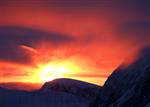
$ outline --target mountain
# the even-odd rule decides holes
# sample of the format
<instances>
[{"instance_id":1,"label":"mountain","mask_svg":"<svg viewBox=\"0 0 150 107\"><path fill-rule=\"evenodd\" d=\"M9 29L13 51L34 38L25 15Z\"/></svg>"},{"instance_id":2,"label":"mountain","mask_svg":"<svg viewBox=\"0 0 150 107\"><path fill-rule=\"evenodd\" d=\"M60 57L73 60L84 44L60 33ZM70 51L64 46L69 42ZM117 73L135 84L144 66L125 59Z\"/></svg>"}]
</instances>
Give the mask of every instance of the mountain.
<instances>
[{"instance_id":1,"label":"mountain","mask_svg":"<svg viewBox=\"0 0 150 107\"><path fill-rule=\"evenodd\" d=\"M64 78L60 78L62 79L56 79L51 82L46 82L40 90L40 91L45 92L53 91L55 92L59 92L68 93L70 94L79 96L85 98L89 100L93 99L93 97L95 97L98 93L100 89L100 86L99 86L92 84L84 82L77 80L70 79Z\"/></svg>"},{"instance_id":2,"label":"mountain","mask_svg":"<svg viewBox=\"0 0 150 107\"><path fill-rule=\"evenodd\" d=\"M71 79L67 79L63 78L61 79L57 79L50 82L45 83L42 87L41 89L35 91L29 92L30 91L12 90L13 89L0 88L0 107L88 107L90 103L90 102L94 100L94 96L99 92L101 88L99 86L91 84L84 82Z\"/></svg>"},{"instance_id":3,"label":"mountain","mask_svg":"<svg viewBox=\"0 0 150 107\"><path fill-rule=\"evenodd\" d=\"M133 63L127 64L124 63L118 67L109 77L105 83L95 102L92 107L150 107L150 46L148 46L143 49L137 54L135 60L131 62Z\"/></svg>"}]
</instances>

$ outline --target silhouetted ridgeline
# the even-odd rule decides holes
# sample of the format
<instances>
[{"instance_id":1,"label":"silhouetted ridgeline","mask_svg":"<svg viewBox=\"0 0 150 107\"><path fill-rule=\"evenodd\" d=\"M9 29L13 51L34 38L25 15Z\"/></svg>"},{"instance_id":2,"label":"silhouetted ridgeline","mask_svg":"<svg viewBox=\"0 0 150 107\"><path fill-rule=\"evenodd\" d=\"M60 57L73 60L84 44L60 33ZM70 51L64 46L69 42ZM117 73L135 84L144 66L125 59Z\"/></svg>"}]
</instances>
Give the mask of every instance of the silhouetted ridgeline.
<instances>
[{"instance_id":1,"label":"silhouetted ridgeline","mask_svg":"<svg viewBox=\"0 0 150 107\"><path fill-rule=\"evenodd\" d=\"M88 107L88 106L92 100L93 101L95 96L96 96L101 88L100 86L95 85L80 81L69 79L61 78L63 79L57 79L50 82L45 83L42 88L36 91L28 92L26 91L12 90L1 88L0 89L0 107Z\"/></svg>"},{"instance_id":2,"label":"silhouetted ridgeline","mask_svg":"<svg viewBox=\"0 0 150 107\"><path fill-rule=\"evenodd\" d=\"M129 65L125 67L122 65L115 70L112 74L107 80L97 98L91 105L91 107L150 107L150 46L148 46L143 49L136 55L137 57L135 61L134 61Z\"/></svg>"}]
</instances>

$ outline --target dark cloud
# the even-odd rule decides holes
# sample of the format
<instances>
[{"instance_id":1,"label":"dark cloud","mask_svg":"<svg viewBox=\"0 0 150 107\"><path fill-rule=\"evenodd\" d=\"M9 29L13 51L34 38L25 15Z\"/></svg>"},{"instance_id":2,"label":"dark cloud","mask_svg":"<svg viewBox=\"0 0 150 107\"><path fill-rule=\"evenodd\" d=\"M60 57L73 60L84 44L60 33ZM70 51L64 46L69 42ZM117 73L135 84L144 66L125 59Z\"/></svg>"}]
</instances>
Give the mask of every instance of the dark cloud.
<instances>
[{"instance_id":1,"label":"dark cloud","mask_svg":"<svg viewBox=\"0 0 150 107\"><path fill-rule=\"evenodd\" d=\"M9 26L2 27L1 25L0 30L0 60L13 61L23 63L27 63L31 61L31 57L29 53L24 52L19 46L21 45L25 45L36 48L37 45L41 45L39 43L42 41L44 41L48 43L54 44L55 46L59 45L57 46L67 43L69 43L75 40L76 39L70 36L63 35L55 33L43 31L35 29L28 28L24 27L17 27Z\"/></svg>"},{"instance_id":2,"label":"dark cloud","mask_svg":"<svg viewBox=\"0 0 150 107\"><path fill-rule=\"evenodd\" d=\"M94 8L97 11L105 11L105 9L109 10L107 12L113 13L117 13L118 15L134 13L134 14L139 13L142 15L145 15L147 17L149 14L150 6L150 1L148 0L1 0L0 3L1 6L8 7L14 6L15 7L22 7L27 8L31 7L32 11L31 9L32 12L35 8L39 10L45 8L46 10L54 8L58 8L58 10L63 11L72 12L72 10L82 11L81 10L83 9L85 11L89 11L89 10ZM118 12L119 10L120 12L120 13Z\"/></svg>"},{"instance_id":3,"label":"dark cloud","mask_svg":"<svg viewBox=\"0 0 150 107\"><path fill-rule=\"evenodd\" d=\"M120 36L124 39L126 39L130 40L135 39L139 41L144 42L148 40L149 42L150 36L150 21L130 21L132 22L127 22L123 24L122 23L120 27L119 25L119 29L118 27L120 34L118 34L123 36Z\"/></svg>"},{"instance_id":4,"label":"dark cloud","mask_svg":"<svg viewBox=\"0 0 150 107\"><path fill-rule=\"evenodd\" d=\"M94 7L103 7L105 3L109 1L110 0L47 0L47 1L50 5L53 4L57 5L61 7L78 7L82 8L89 7L87 8Z\"/></svg>"},{"instance_id":5,"label":"dark cloud","mask_svg":"<svg viewBox=\"0 0 150 107\"><path fill-rule=\"evenodd\" d=\"M116 5L119 5L117 6L125 10L126 11L130 12L129 13L133 11L136 12L147 13L145 14L149 13L150 6L148 5L150 5L150 1L148 0L117 0L116 3Z\"/></svg>"},{"instance_id":6,"label":"dark cloud","mask_svg":"<svg viewBox=\"0 0 150 107\"><path fill-rule=\"evenodd\" d=\"M21 4L30 6L29 5L39 6L39 4L42 8L44 6L49 7L47 6L52 7L62 7L69 8L67 7L72 8L76 7L79 8L86 8L84 7L88 8L86 7L91 8L91 7L93 8L98 7L102 7L108 4L111 0L35 0L37 1L33 0L4 0L6 1L1 1L0 0L1 4L5 5L9 4L13 5L17 5L19 6Z\"/></svg>"},{"instance_id":7,"label":"dark cloud","mask_svg":"<svg viewBox=\"0 0 150 107\"><path fill-rule=\"evenodd\" d=\"M8 5L11 6L38 6L39 8L42 7L56 7L73 8L87 8L85 9L89 8L93 8L110 7L120 7L120 9L123 9L128 11L129 12L128 10L134 10L140 12L138 11L143 12L148 12L150 8L150 1L148 0L1 0L0 3L1 5L8 6Z\"/></svg>"},{"instance_id":8,"label":"dark cloud","mask_svg":"<svg viewBox=\"0 0 150 107\"><path fill-rule=\"evenodd\" d=\"M145 45L149 43L150 37L150 5L150 1L148 0L117 0L114 6L114 7L116 11L114 11L116 20L113 22L116 23L116 27L114 27L116 34L114 35L118 35L116 37L125 42L128 44L128 43L135 44L138 46Z\"/></svg>"}]
</instances>

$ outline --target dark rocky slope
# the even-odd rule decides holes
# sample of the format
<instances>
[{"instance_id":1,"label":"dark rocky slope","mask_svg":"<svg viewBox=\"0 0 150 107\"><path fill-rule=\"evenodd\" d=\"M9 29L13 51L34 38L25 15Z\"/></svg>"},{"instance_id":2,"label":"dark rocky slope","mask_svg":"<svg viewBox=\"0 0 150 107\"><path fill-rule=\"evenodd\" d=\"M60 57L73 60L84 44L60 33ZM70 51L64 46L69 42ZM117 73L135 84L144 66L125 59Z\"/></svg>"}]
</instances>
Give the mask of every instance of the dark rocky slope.
<instances>
[{"instance_id":1,"label":"dark rocky slope","mask_svg":"<svg viewBox=\"0 0 150 107\"><path fill-rule=\"evenodd\" d=\"M135 61L127 65L123 64L114 71L110 76L104 85L104 86L101 91L101 92L98 97L94 104L90 107L150 107L150 66L150 46L146 47L137 54Z\"/></svg>"}]
</instances>

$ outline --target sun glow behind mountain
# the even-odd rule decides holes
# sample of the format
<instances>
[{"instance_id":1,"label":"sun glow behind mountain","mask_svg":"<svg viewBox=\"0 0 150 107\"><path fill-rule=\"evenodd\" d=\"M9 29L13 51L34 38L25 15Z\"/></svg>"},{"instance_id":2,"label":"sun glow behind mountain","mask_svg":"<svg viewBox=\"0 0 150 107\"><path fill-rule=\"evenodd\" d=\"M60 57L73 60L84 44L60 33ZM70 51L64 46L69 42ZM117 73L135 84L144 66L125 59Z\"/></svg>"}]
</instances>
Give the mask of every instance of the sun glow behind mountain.
<instances>
[{"instance_id":1,"label":"sun glow behind mountain","mask_svg":"<svg viewBox=\"0 0 150 107\"><path fill-rule=\"evenodd\" d=\"M43 82L50 81L57 78L68 78L70 74L71 75L76 74L80 72L80 68L76 65L70 61L71 62L67 61L60 61L56 62L58 61L55 61L51 62L45 65L40 65L39 67L40 77Z\"/></svg>"},{"instance_id":2,"label":"sun glow behind mountain","mask_svg":"<svg viewBox=\"0 0 150 107\"><path fill-rule=\"evenodd\" d=\"M25 45L20 45L19 47L24 53L28 53L29 54L31 58L31 62L28 64L15 64L7 62L1 64L0 69L1 71L5 71L0 74L1 77L4 77L2 78L0 78L0 81L5 83L6 82L16 82L43 83L59 78L70 78L74 79L88 82L100 85L104 85L103 84L107 77L107 75L103 74L101 75L102 72L99 72L100 69L93 64L92 61L87 58L84 57L73 53L76 53L70 49L64 47L62 48L57 47L56 49L51 48L51 45L45 42L43 43L42 43L35 48Z\"/></svg>"}]
</instances>

